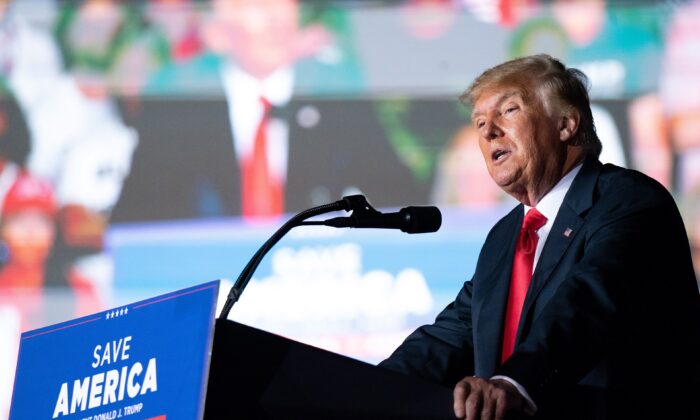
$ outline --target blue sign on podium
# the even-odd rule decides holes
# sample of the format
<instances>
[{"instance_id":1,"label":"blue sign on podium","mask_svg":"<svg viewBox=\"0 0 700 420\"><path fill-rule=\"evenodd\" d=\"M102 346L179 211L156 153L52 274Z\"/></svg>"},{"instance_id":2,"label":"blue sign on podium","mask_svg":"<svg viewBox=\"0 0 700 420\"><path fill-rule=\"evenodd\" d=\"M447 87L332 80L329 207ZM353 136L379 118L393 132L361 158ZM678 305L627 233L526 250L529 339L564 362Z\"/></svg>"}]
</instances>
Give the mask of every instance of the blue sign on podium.
<instances>
[{"instance_id":1,"label":"blue sign on podium","mask_svg":"<svg viewBox=\"0 0 700 420\"><path fill-rule=\"evenodd\" d=\"M213 330L219 282L214 281L63 323L22 333L10 415L10 419L87 419L92 420L135 419L169 420L180 419L201 419L203 414L213 337Z\"/></svg>"}]
</instances>

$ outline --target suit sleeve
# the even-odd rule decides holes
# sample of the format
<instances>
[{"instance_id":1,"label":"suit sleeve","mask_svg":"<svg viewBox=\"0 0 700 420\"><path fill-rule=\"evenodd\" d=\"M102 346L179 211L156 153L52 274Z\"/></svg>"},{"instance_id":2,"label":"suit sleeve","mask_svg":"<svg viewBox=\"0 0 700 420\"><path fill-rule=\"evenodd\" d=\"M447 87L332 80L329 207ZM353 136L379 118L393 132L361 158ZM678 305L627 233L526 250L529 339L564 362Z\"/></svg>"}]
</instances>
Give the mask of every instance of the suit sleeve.
<instances>
[{"instance_id":1,"label":"suit sleeve","mask_svg":"<svg viewBox=\"0 0 700 420\"><path fill-rule=\"evenodd\" d=\"M450 387L465 376L473 373L473 342L471 320L471 309L472 281L467 281L464 285L455 300L440 313L433 324L420 327L409 336L395 351L390 357L378 365L383 367Z\"/></svg>"}]
</instances>

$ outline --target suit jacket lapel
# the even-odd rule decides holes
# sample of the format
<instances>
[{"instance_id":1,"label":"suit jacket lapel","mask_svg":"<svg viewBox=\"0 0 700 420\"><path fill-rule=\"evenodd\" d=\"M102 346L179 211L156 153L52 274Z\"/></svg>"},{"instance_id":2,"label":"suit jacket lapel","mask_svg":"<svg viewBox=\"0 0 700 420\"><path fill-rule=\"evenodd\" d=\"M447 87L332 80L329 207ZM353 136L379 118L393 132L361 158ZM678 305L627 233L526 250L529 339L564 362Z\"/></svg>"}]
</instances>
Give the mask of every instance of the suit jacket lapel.
<instances>
[{"instance_id":1,"label":"suit jacket lapel","mask_svg":"<svg viewBox=\"0 0 700 420\"><path fill-rule=\"evenodd\" d=\"M542 289L550 279L553 271L559 263L564 253L580 231L584 221L583 215L593 205L593 196L601 166L600 162L594 159L587 159L570 187L558 212L541 254L530 284L521 315L516 342L518 342L538 296Z\"/></svg>"},{"instance_id":2,"label":"suit jacket lapel","mask_svg":"<svg viewBox=\"0 0 700 420\"><path fill-rule=\"evenodd\" d=\"M490 260L491 266L489 274L479 280L479 297L475 302L475 309L478 313L478 321L475 327L474 337L476 337L475 368L477 375L487 377L491 376L500 363L504 319L510 283L515 247L523 217L523 206L519 205L508 214L503 231L508 233L510 237L505 234L496 239L500 248L498 253Z\"/></svg>"}]
</instances>

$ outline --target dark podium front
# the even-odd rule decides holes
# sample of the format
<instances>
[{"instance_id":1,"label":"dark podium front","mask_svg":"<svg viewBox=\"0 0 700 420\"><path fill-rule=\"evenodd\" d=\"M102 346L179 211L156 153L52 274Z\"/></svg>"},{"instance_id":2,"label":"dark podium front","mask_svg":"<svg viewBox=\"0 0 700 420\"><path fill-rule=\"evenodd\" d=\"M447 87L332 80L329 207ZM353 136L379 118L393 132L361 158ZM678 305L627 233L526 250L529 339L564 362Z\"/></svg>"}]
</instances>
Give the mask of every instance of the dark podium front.
<instances>
[{"instance_id":1,"label":"dark podium front","mask_svg":"<svg viewBox=\"0 0 700 420\"><path fill-rule=\"evenodd\" d=\"M453 419L451 390L291 340L231 321L217 320L209 376L204 419L236 418L253 419Z\"/></svg>"}]
</instances>

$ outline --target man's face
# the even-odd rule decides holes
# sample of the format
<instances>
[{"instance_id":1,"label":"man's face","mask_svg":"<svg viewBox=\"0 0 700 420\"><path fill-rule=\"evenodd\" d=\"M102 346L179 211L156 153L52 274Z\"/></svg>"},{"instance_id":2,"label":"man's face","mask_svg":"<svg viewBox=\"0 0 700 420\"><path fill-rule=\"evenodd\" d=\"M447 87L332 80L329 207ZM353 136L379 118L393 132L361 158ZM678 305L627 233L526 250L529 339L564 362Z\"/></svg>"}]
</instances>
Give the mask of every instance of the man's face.
<instances>
[{"instance_id":1,"label":"man's face","mask_svg":"<svg viewBox=\"0 0 700 420\"><path fill-rule=\"evenodd\" d=\"M541 197L553 187L562 175L562 169L566 160L566 145L560 138L557 120L548 113L538 94L533 94L526 98L520 89L510 86L496 86L484 90L475 101L472 120L479 134L479 145L490 175L499 187L523 203L534 206Z\"/></svg>"},{"instance_id":2,"label":"man's face","mask_svg":"<svg viewBox=\"0 0 700 420\"><path fill-rule=\"evenodd\" d=\"M37 210L26 210L10 216L4 220L0 229L0 236L6 243L10 250L10 254L13 263L19 264L24 266L39 267L43 265L52 247L55 230L53 220L42 212Z\"/></svg>"},{"instance_id":3,"label":"man's face","mask_svg":"<svg viewBox=\"0 0 700 420\"><path fill-rule=\"evenodd\" d=\"M246 70L254 74L267 75L277 68L288 64L293 57L294 43L298 35L299 29L298 23L299 7L296 0L220 0L213 3L217 20L228 45L228 53L235 57Z\"/></svg>"}]
</instances>

